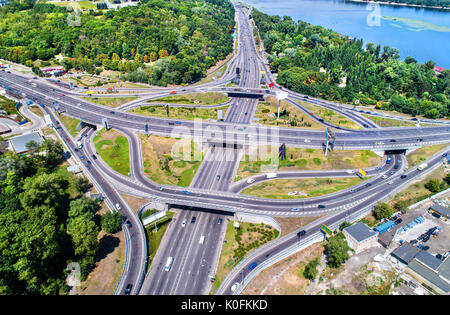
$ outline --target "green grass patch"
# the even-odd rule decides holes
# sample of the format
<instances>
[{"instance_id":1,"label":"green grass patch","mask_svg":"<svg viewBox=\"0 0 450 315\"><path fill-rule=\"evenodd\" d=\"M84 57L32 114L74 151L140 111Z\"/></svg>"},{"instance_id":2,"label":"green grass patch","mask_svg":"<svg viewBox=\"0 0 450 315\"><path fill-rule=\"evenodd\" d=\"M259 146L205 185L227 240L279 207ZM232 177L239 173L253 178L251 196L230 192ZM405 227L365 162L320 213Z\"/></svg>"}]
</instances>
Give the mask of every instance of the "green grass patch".
<instances>
[{"instance_id":1,"label":"green grass patch","mask_svg":"<svg viewBox=\"0 0 450 315\"><path fill-rule=\"evenodd\" d=\"M84 99L91 102L101 105L115 108L132 101L137 99L137 97L110 97L106 98L100 97L81 97Z\"/></svg>"},{"instance_id":2,"label":"green grass patch","mask_svg":"<svg viewBox=\"0 0 450 315\"><path fill-rule=\"evenodd\" d=\"M58 116L60 117L59 118L68 131L71 135L72 137L76 137L79 131L76 128L79 124L81 120L67 116L63 114L62 114Z\"/></svg>"},{"instance_id":3,"label":"green grass patch","mask_svg":"<svg viewBox=\"0 0 450 315\"><path fill-rule=\"evenodd\" d=\"M152 261L155 256L160 244L163 237L172 219L174 214L171 212L166 212L167 216L161 220L156 223L157 231L156 231L154 222L145 228L147 238L148 242L148 253L151 257L148 262L147 269L151 266Z\"/></svg>"},{"instance_id":4,"label":"green grass patch","mask_svg":"<svg viewBox=\"0 0 450 315\"><path fill-rule=\"evenodd\" d=\"M156 103L164 102L177 104L208 105L220 104L229 100L229 97L219 92L207 92L203 93L183 94L169 96L149 101L152 102L158 102Z\"/></svg>"},{"instance_id":5,"label":"green grass patch","mask_svg":"<svg viewBox=\"0 0 450 315\"><path fill-rule=\"evenodd\" d=\"M111 168L120 173L124 175L128 175L130 169L129 164L129 150L128 139L124 136L120 135L117 131L111 130L107 131L103 128L96 136L94 139L94 143L97 151L100 156Z\"/></svg>"}]
</instances>

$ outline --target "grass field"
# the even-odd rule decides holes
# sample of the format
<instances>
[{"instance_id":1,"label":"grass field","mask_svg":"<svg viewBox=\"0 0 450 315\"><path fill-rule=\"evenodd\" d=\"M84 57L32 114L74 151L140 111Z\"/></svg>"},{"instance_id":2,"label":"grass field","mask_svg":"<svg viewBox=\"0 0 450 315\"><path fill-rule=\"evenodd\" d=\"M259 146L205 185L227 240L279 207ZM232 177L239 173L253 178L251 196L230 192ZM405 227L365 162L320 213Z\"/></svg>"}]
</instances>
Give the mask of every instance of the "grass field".
<instances>
[{"instance_id":1,"label":"grass field","mask_svg":"<svg viewBox=\"0 0 450 315\"><path fill-rule=\"evenodd\" d=\"M440 144L436 145L426 146L418 149L410 153L406 156L408 163L408 168L412 168L418 165L438 152L448 146L450 145L448 144Z\"/></svg>"},{"instance_id":2,"label":"grass field","mask_svg":"<svg viewBox=\"0 0 450 315\"><path fill-rule=\"evenodd\" d=\"M167 214L166 218L164 218L157 222L157 232L155 228L155 224L151 224L145 228L146 233L148 242L148 253L151 257L148 262L147 271L150 266L152 261L155 256L165 232L167 229L171 221L174 214L173 212L166 212Z\"/></svg>"},{"instance_id":3,"label":"grass field","mask_svg":"<svg viewBox=\"0 0 450 315\"><path fill-rule=\"evenodd\" d=\"M321 149L291 148L287 148L286 160L280 161L276 170L283 171L308 170L346 169L364 168L378 165L381 161L381 157L370 151L364 150L346 151L348 150L332 151L328 152L326 157ZM258 155L258 161L249 161L249 155L244 155L240 163L237 174L241 178L256 174L263 172L262 167L270 165L270 160L264 152L265 147L261 147L262 153Z\"/></svg>"},{"instance_id":4,"label":"grass field","mask_svg":"<svg viewBox=\"0 0 450 315\"><path fill-rule=\"evenodd\" d=\"M84 99L91 102L102 105L115 108L120 106L124 104L137 99L137 97L116 97L106 98L100 97L102 98L94 97L81 97Z\"/></svg>"},{"instance_id":5,"label":"grass field","mask_svg":"<svg viewBox=\"0 0 450 315\"><path fill-rule=\"evenodd\" d=\"M257 247L262 245L273 239L278 235L278 231L274 230L271 226L241 222L239 222L241 232L243 233L239 236L237 231L233 225L233 221L228 221L226 233L215 277L215 281L209 294L213 294L215 293L226 276L239 261L246 255L251 252Z\"/></svg>"},{"instance_id":6,"label":"grass field","mask_svg":"<svg viewBox=\"0 0 450 315\"><path fill-rule=\"evenodd\" d=\"M353 177L349 178L318 178L296 179L283 179L267 181L250 187L241 192L244 194L265 198L282 199L293 199L315 197L336 192L340 190L348 188L362 182L368 178L361 179L358 177ZM295 191L304 193L307 195L297 196L299 195L291 196L287 194Z\"/></svg>"},{"instance_id":7,"label":"grass field","mask_svg":"<svg viewBox=\"0 0 450 315\"><path fill-rule=\"evenodd\" d=\"M371 120L381 127L398 127L415 126L415 123L410 121L396 120L382 117L378 117L369 115L362 115L365 117Z\"/></svg>"},{"instance_id":8,"label":"grass field","mask_svg":"<svg viewBox=\"0 0 450 315\"><path fill-rule=\"evenodd\" d=\"M70 117L63 114L59 115L59 118L70 134L74 137L78 134L79 130L76 130L76 128L80 122L80 120L75 118Z\"/></svg>"},{"instance_id":9,"label":"grass field","mask_svg":"<svg viewBox=\"0 0 450 315\"><path fill-rule=\"evenodd\" d=\"M218 92L207 92L203 93L183 94L173 95L157 99L149 101L149 103L157 103L164 102L178 104L206 105L210 105L219 104L228 101L230 97L228 97L222 93Z\"/></svg>"},{"instance_id":10,"label":"grass field","mask_svg":"<svg viewBox=\"0 0 450 315\"><path fill-rule=\"evenodd\" d=\"M312 105L312 104L300 101L295 101L321 118L330 123L341 127L355 129L361 129L361 127L352 121L348 118L341 115L329 109L324 108L319 106Z\"/></svg>"},{"instance_id":11,"label":"grass field","mask_svg":"<svg viewBox=\"0 0 450 315\"><path fill-rule=\"evenodd\" d=\"M128 139L115 130L111 130L101 129L93 139L97 151L100 156L111 168L120 173L127 176L130 170L129 163L129 150Z\"/></svg>"},{"instance_id":12,"label":"grass field","mask_svg":"<svg viewBox=\"0 0 450 315\"><path fill-rule=\"evenodd\" d=\"M176 185L185 187L189 186L201 162L201 161L193 161L193 143L186 142L185 144L190 147L192 160L185 158L184 160L172 155L172 149L179 140L172 138L152 135L148 137L144 135L140 135L143 154L144 173L152 180L160 184Z\"/></svg>"},{"instance_id":13,"label":"grass field","mask_svg":"<svg viewBox=\"0 0 450 315\"><path fill-rule=\"evenodd\" d=\"M264 101L259 101L255 114L255 118L258 118L258 122L264 125L286 127L295 127L317 129L324 129L324 127L312 119L297 108L286 101L282 100L280 106L280 118L277 122L278 102L274 96L270 96Z\"/></svg>"},{"instance_id":14,"label":"grass field","mask_svg":"<svg viewBox=\"0 0 450 315\"><path fill-rule=\"evenodd\" d=\"M89 1L85 0L87 1L79 1L75 2L75 3L70 1L66 2L57 2L55 1L50 3L59 6L69 6L69 5L76 8L79 7L82 10L94 9L95 10L97 9L97 5L93 2Z\"/></svg>"},{"instance_id":15,"label":"grass field","mask_svg":"<svg viewBox=\"0 0 450 315\"><path fill-rule=\"evenodd\" d=\"M217 111L222 110L224 118L228 107L229 106L224 106L217 108L197 108L175 107L169 107L169 118L189 120L200 119L210 119L217 120ZM165 107L163 106L141 106L143 107L132 109L130 112L142 115L154 117L160 117L164 118L167 117Z\"/></svg>"}]
</instances>

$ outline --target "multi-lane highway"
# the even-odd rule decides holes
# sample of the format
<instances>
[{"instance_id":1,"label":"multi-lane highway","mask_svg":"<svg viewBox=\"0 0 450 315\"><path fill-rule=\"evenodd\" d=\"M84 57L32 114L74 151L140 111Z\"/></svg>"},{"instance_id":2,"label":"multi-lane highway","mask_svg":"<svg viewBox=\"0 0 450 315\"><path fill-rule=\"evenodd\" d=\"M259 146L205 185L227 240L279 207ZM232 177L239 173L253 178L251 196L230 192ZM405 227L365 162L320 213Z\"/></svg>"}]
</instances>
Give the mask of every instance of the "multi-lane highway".
<instances>
[{"instance_id":1,"label":"multi-lane highway","mask_svg":"<svg viewBox=\"0 0 450 315\"><path fill-rule=\"evenodd\" d=\"M296 128L269 128L252 123L257 101L250 97L232 97L224 122L203 122L199 125L194 121L148 117L125 112L149 100L173 94L171 89L157 88L121 90L120 96L133 95L139 98L114 110L79 98L82 93L66 91L41 79L0 71L0 86L17 95L34 100L51 116L59 134L91 180L101 189L112 209L119 205L123 214L130 223L124 225L127 239L127 264L116 291L123 294L126 285L133 284L132 294L206 294L215 271L228 216L240 212L278 216L326 215L325 223L332 225L347 215L367 208L422 174L414 169L405 172L405 159L400 151L425 145L450 142L450 126L391 128L380 128L362 115L333 103L312 98L288 90L290 103L307 113L296 99L339 112L363 127L359 130L344 129L327 123L312 115L320 124L336 129L335 149L367 149L379 151L393 150L391 164L383 163L376 168L368 170L368 175L373 177L354 187L328 195L312 198L281 200L252 197L239 194L248 184L246 180L233 184L238 164L246 149L253 143L257 146L269 144L277 148L283 142L289 147L322 148L326 132ZM168 136L189 136L207 148L205 158L189 188L160 185L147 178L143 170L142 151L137 133L143 133L147 124L150 134ZM249 23L248 11L240 5L235 5L236 19L238 26L237 49L222 78L202 85L174 89L179 94L216 90L227 92L232 96L274 95L281 87L268 91L260 89L260 70L266 70L266 80L274 80L255 47L252 28ZM54 110L80 119L92 125L102 125L105 117L110 128L116 129L128 138L130 149L130 177L124 176L112 170L102 160L90 158L97 153L92 145L93 129L88 132L82 149L75 148L74 141L58 121ZM170 225L156 255L152 253L150 268L141 289L147 258L145 233L138 219L121 197L119 192L125 192L179 208ZM252 259L260 264L300 241L295 234L272 243ZM349 176L344 169L318 172L279 172L278 178L324 177ZM222 284L220 293L231 294L230 286L249 275L248 264L245 260ZM217 87L234 79L237 67L240 69L239 88ZM436 156L428 161L430 168L439 164L441 156ZM307 228L307 235L318 233L318 223ZM165 263L168 257L174 257L170 271L165 271ZM254 184L266 180L265 175L256 175Z\"/></svg>"}]
</instances>

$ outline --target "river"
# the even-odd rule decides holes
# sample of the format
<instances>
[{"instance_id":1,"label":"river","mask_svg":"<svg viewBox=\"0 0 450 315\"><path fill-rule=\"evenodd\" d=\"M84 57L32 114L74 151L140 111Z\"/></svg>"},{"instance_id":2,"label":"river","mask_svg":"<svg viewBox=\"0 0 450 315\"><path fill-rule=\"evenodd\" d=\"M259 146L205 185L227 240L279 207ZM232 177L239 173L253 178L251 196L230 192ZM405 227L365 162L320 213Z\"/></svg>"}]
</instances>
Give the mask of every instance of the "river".
<instances>
[{"instance_id":1,"label":"river","mask_svg":"<svg viewBox=\"0 0 450 315\"><path fill-rule=\"evenodd\" d=\"M421 63L432 60L440 67L450 69L450 10L441 10L389 5L377 5L341 0L280 0L276 1L262 0L248 0L244 2L267 14L285 16L290 16L294 21L302 20L309 23L322 26L336 31L341 34L364 40L364 45L370 42L384 46L389 46L399 49L402 60L409 55Z\"/></svg>"}]
</instances>

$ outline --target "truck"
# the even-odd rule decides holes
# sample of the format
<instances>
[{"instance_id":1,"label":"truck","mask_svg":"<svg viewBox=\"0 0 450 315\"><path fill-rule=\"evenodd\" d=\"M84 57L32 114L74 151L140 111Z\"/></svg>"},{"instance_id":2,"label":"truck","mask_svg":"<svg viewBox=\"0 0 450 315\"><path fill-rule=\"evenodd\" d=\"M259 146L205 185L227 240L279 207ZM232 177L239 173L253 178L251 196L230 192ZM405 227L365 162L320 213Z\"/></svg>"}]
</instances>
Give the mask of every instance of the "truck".
<instances>
[{"instance_id":1,"label":"truck","mask_svg":"<svg viewBox=\"0 0 450 315\"><path fill-rule=\"evenodd\" d=\"M172 265L173 261L173 257L168 257L165 267L165 271L168 272L170 269Z\"/></svg>"},{"instance_id":2,"label":"truck","mask_svg":"<svg viewBox=\"0 0 450 315\"><path fill-rule=\"evenodd\" d=\"M358 171L357 175L361 178L365 177L366 176L366 172L362 169L360 168Z\"/></svg>"},{"instance_id":3,"label":"truck","mask_svg":"<svg viewBox=\"0 0 450 315\"><path fill-rule=\"evenodd\" d=\"M421 171L425 169L426 167L427 169L428 164L426 163L421 163L417 168L417 170Z\"/></svg>"},{"instance_id":4,"label":"truck","mask_svg":"<svg viewBox=\"0 0 450 315\"><path fill-rule=\"evenodd\" d=\"M388 157L386 161L386 164L390 164L392 159L389 157Z\"/></svg>"},{"instance_id":5,"label":"truck","mask_svg":"<svg viewBox=\"0 0 450 315\"><path fill-rule=\"evenodd\" d=\"M277 174L275 173L267 173L266 176L267 179L274 178L278 177L277 176Z\"/></svg>"}]
</instances>

